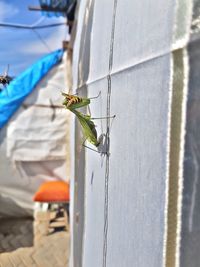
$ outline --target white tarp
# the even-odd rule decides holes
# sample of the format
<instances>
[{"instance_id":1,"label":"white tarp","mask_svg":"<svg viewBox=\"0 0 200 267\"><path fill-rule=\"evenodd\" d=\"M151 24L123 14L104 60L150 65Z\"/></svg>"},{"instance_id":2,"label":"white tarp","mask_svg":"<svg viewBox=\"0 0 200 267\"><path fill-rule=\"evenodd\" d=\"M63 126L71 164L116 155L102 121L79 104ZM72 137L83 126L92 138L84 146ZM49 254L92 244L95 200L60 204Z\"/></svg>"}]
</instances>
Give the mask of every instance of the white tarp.
<instances>
[{"instance_id":1,"label":"white tarp","mask_svg":"<svg viewBox=\"0 0 200 267\"><path fill-rule=\"evenodd\" d=\"M23 104L10 121L8 125L1 132L1 141L0 148L1 152L0 167L0 196L4 197L4 201L1 201L1 206L8 207L7 213L0 209L0 216L6 215L13 216L20 216L31 212L33 205L32 198L39 185L45 181L53 180L57 179L62 180L69 180L69 166L70 162L68 150L69 150L69 129L70 125L69 114L62 107L63 98L60 91L68 91L66 78L67 72L65 63L66 55L64 55L63 62L52 69L41 81L30 96L25 100ZM14 208L15 212L12 211L11 204L20 206ZM51 105L58 107L53 109Z\"/></svg>"},{"instance_id":2,"label":"white tarp","mask_svg":"<svg viewBox=\"0 0 200 267\"><path fill-rule=\"evenodd\" d=\"M180 151L183 146L184 111L179 107L178 111L172 108L172 98L186 89L187 70L183 71L187 62L184 57L184 64L177 66L176 56L182 64L183 56L172 51L174 46L181 48L187 44L191 11L191 5L189 1L147 1L127 0L97 1L89 0L80 5L80 22L75 43L74 62L73 71L75 84L74 89L81 95L95 96L101 91L101 96L91 102L90 106L92 117L104 117L108 115L117 115L110 125L104 120L94 122L99 136L103 132L109 135L110 146L109 155L103 157L87 148L84 155L84 150L80 148L81 140L78 127L76 127L76 153L74 185L74 202L73 211L75 220L73 235L73 266L94 267L124 267L131 266L144 267L148 266L155 267L165 266L167 253L173 262L179 257L179 228L176 235L175 230L180 227L180 221L175 222L172 251L166 235L170 236L170 226L167 221L168 205L168 194L173 195L173 188L169 190L168 186L169 180L176 180L178 189L173 198L180 198L182 186L182 176L181 172L182 160ZM170 142L178 140L178 151L176 161L173 162L173 156L169 152ZM177 125L183 127L176 133L170 132L171 120L176 120L176 113L181 114L177 121ZM171 217L180 216L180 200L173 205L176 211L170 210ZM180 106L184 107L186 99L185 95L178 99ZM180 172L173 177L173 173L168 174L174 166ZM175 81L178 76L184 83L176 87ZM182 30L175 25L182 25ZM86 15L82 19L84 9ZM172 90L175 96L172 97Z\"/></svg>"}]
</instances>

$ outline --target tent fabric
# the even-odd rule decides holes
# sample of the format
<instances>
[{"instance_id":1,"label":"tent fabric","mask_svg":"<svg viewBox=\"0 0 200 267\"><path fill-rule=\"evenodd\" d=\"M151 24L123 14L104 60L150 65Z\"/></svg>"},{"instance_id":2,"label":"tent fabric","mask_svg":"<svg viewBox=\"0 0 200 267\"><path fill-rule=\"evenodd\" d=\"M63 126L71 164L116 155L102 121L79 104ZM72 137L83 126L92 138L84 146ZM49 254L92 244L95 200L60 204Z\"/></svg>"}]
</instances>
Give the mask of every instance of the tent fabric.
<instances>
[{"instance_id":1,"label":"tent fabric","mask_svg":"<svg viewBox=\"0 0 200 267\"><path fill-rule=\"evenodd\" d=\"M48 181L65 181L69 180L70 159L68 149L69 143L70 113L63 108L61 104L63 99L60 91L68 91L66 60L66 54L64 54L62 62L53 67L38 83L34 90L27 97L23 102L21 106L12 117L8 124L0 130L0 198L1 202L0 213L0 217L15 216L26 216L32 214L33 208L33 196L41 184ZM50 105L49 99L51 99L53 105L62 107L52 109Z\"/></svg>"},{"instance_id":2,"label":"tent fabric","mask_svg":"<svg viewBox=\"0 0 200 267\"><path fill-rule=\"evenodd\" d=\"M183 199L182 202L182 216L181 235L180 258L180 267L195 266L199 266L200 258L200 216L199 209L200 211L200 141L199 137L200 129L199 127L200 123L200 92L199 88L200 82L199 72L200 68L200 29L199 25L200 9L200 2L197 0L193 0L193 14L191 28L190 42L188 47L189 69L188 98L187 107L186 130L185 140L184 171Z\"/></svg>"},{"instance_id":3,"label":"tent fabric","mask_svg":"<svg viewBox=\"0 0 200 267\"><path fill-rule=\"evenodd\" d=\"M38 83L43 77L43 76L47 74L50 69L59 62L61 61L63 54L63 50L59 49L47 55L34 64L26 70L9 84L6 89L1 92L0 97L0 129L5 125L20 106L26 97L33 91L35 87Z\"/></svg>"},{"instance_id":4,"label":"tent fabric","mask_svg":"<svg viewBox=\"0 0 200 267\"><path fill-rule=\"evenodd\" d=\"M142 267L149 266L175 266L175 264L166 264L166 254L170 254L166 248L170 240L166 238L167 229L172 229L167 220L168 203L169 166L175 166L181 172L181 156L179 161L173 161L169 152L171 118L177 118L171 112L171 105L172 95L179 95L179 87L175 87L174 79L183 72L179 73L176 63L173 70L174 57L173 46L181 48L185 46L189 33L188 26L190 22L190 1L167 1L164 8L162 1L152 1L150 5L147 0L139 1L135 0L131 1L125 0L99 1L86 0L81 2L78 21L77 36L74 47L73 70L74 91L89 97L96 95L101 91L101 98L91 101L90 108L92 117L117 116L112 122L101 120L94 122L99 136L103 132L108 138L108 154L103 158L92 150L86 149L85 154L78 149L81 142L81 137L78 126L75 131L77 149L75 151L74 176L74 194L70 194L74 200L72 212L74 216L79 213L79 222L73 224L72 240L73 262L74 266L107 266L111 267L134 266ZM181 173L177 180L179 188L175 193L175 198L181 199ZM179 107L185 107L185 93L183 98L179 99ZM174 260L179 257L173 246L171 256ZM179 248L179 233L175 233L177 242L177 253ZM182 123L181 132L184 127L183 115L177 125ZM184 87L188 72L184 72ZM182 137L177 141L178 145L182 145ZM188 64L183 56L183 67ZM183 114L183 110L179 109L176 113ZM176 212L170 215L176 217ZM177 28L177 24L183 26Z\"/></svg>"},{"instance_id":5,"label":"tent fabric","mask_svg":"<svg viewBox=\"0 0 200 267\"><path fill-rule=\"evenodd\" d=\"M65 87L66 81L64 73L66 69L65 65L67 61L63 60L63 62L59 64L49 71L47 75L43 78L33 92L25 100L20 108L9 122L7 133L7 156L15 161L31 161L62 160L66 160L66 152L68 144L67 139L69 128L68 114L71 114L66 111L62 105L63 98L60 91L68 91ZM52 104L54 108L51 107Z\"/></svg>"}]
</instances>

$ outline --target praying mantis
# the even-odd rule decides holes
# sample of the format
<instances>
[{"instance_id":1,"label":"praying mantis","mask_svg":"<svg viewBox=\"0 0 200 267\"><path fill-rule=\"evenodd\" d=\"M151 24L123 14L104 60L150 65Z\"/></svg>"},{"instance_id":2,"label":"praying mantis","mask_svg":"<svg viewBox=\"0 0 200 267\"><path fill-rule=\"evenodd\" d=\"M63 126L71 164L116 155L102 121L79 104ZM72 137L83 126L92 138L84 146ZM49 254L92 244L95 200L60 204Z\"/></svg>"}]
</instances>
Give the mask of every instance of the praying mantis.
<instances>
[{"instance_id":1,"label":"praying mantis","mask_svg":"<svg viewBox=\"0 0 200 267\"><path fill-rule=\"evenodd\" d=\"M62 93L62 94L65 98L63 102L63 106L64 105L66 109L70 110L71 112L75 114L80 123L82 127L83 133L85 137L85 139L93 145L97 147L97 149L100 144L100 140L101 138L98 139L97 137L97 133L95 125L93 121L96 118L91 118L91 116L86 114L80 113L82 112L77 111L77 109L82 107L87 106L90 104L90 100L98 97L99 95L97 97L89 98L83 98L75 95L65 94L67 93ZM112 116L113 119L116 116ZM105 118L104 116L104 118L101 119L105 119ZM109 118L110 117L106 117L107 118Z\"/></svg>"}]
</instances>

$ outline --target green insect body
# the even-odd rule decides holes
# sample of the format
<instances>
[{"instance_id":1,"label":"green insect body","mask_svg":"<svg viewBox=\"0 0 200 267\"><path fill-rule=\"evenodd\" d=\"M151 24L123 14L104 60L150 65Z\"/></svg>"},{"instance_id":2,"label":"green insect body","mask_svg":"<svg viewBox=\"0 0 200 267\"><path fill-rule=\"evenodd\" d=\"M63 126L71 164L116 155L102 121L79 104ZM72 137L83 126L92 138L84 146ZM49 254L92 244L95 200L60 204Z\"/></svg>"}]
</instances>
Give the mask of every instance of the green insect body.
<instances>
[{"instance_id":1,"label":"green insect body","mask_svg":"<svg viewBox=\"0 0 200 267\"><path fill-rule=\"evenodd\" d=\"M83 133L86 139L87 140L92 144L97 147L98 147L100 143L99 142L97 138L97 132L94 123L91 119L91 117L90 115L86 115L76 110L78 108L80 108L86 106L90 104L90 99L88 98L83 98L76 96L63 93L62 94L65 98L63 102L63 105L69 110L75 114L80 123L82 127Z\"/></svg>"},{"instance_id":2,"label":"green insect body","mask_svg":"<svg viewBox=\"0 0 200 267\"><path fill-rule=\"evenodd\" d=\"M98 147L100 143L97 138L97 132L94 123L91 119L90 115L85 115L80 112L76 110L71 110L77 117L82 127L83 132L86 139L87 140L92 144L97 147Z\"/></svg>"}]
</instances>

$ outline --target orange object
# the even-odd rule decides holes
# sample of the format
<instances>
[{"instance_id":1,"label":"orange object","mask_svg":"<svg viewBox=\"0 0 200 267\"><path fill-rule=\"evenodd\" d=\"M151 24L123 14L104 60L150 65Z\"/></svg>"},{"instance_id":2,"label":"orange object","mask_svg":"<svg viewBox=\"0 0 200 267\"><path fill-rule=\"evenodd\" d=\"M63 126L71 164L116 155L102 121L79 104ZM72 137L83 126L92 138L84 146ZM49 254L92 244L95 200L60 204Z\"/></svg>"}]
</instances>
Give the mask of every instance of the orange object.
<instances>
[{"instance_id":1,"label":"orange object","mask_svg":"<svg viewBox=\"0 0 200 267\"><path fill-rule=\"evenodd\" d=\"M70 198L69 191L69 183L62 181L48 181L50 182L46 182L41 185L38 190L35 194L33 200L39 202L69 202Z\"/></svg>"}]
</instances>

